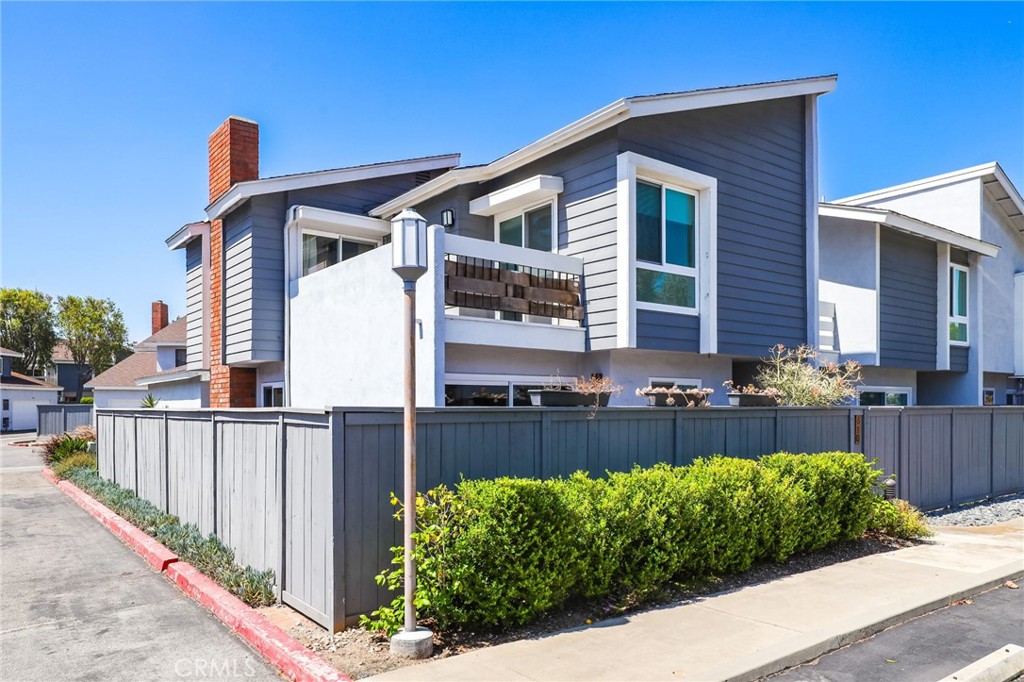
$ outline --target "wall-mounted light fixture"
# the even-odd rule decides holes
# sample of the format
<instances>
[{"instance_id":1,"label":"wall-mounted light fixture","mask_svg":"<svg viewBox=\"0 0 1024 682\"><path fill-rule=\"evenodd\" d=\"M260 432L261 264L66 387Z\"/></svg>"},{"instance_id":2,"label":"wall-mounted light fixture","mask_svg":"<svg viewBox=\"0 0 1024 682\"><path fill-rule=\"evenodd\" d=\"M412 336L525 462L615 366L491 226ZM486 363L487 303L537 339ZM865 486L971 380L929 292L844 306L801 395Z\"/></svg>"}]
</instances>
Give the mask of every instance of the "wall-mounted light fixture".
<instances>
[{"instance_id":1,"label":"wall-mounted light fixture","mask_svg":"<svg viewBox=\"0 0 1024 682\"><path fill-rule=\"evenodd\" d=\"M455 224L455 209L444 209L441 214L441 224L446 228L452 228Z\"/></svg>"}]
</instances>

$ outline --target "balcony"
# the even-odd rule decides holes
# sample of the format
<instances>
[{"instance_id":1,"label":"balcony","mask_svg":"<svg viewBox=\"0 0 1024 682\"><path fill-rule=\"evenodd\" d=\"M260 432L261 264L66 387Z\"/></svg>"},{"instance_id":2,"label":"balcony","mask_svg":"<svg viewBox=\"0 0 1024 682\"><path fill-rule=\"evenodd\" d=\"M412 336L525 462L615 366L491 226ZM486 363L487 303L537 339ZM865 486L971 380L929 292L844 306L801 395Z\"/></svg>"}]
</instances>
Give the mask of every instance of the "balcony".
<instances>
[{"instance_id":1,"label":"balcony","mask_svg":"<svg viewBox=\"0 0 1024 682\"><path fill-rule=\"evenodd\" d=\"M493 242L441 233L437 235L443 262L445 319L445 342L581 352L585 350L584 312L581 285L583 263L581 259Z\"/></svg>"}]
</instances>

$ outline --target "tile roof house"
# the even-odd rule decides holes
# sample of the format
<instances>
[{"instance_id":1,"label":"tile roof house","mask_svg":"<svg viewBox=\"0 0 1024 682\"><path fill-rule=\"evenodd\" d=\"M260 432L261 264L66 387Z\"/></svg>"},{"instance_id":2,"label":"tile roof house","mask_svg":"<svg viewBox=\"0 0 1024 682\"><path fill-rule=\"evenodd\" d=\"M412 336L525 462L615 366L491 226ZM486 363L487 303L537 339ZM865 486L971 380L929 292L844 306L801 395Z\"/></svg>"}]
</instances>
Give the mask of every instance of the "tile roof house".
<instances>
[{"instance_id":1,"label":"tile roof house","mask_svg":"<svg viewBox=\"0 0 1024 682\"><path fill-rule=\"evenodd\" d=\"M38 424L38 420L36 406L40 404L57 404L62 390L60 385L12 371L12 361L23 356L20 352L0 347L0 408L0 432L34 430Z\"/></svg>"},{"instance_id":2,"label":"tile roof house","mask_svg":"<svg viewBox=\"0 0 1024 682\"><path fill-rule=\"evenodd\" d=\"M418 391L421 405L478 404L481 397L511 405L526 401L526 390L557 376L606 374L628 388L615 400L620 404L641 404L632 389L652 383L714 387L743 373L774 344L817 343L817 98L835 88L835 75L621 99L487 165L460 167L456 154L259 179L259 128L253 121L230 117L209 138L210 201L206 221L187 224L167 240L168 248L185 250L188 310L187 367L209 371L212 407L394 405L401 402L401 286L389 259L390 218L411 207L432 223L429 272L419 283Z\"/></svg>"},{"instance_id":3,"label":"tile roof house","mask_svg":"<svg viewBox=\"0 0 1024 682\"><path fill-rule=\"evenodd\" d=\"M185 365L187 318L181 317L168 324L166 303L158 301L153 304L153 332L150 337L136 344L134 353L89 381L86 386L93 390L95 403L99 407L137 407L148 393L159 399L159 407L200 407L206 403L207 378L203 372L188 370Z\"/></svg>"}]
</instances>

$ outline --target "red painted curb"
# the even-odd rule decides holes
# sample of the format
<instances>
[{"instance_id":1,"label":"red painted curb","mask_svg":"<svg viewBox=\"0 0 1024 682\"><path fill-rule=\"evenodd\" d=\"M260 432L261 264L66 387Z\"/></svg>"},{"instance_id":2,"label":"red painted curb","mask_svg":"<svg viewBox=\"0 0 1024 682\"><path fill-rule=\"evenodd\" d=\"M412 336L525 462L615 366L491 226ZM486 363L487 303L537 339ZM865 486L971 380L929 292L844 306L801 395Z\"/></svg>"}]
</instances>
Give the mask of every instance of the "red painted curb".
<instances>
[{"instance_id":1,"label":"red painted curb","mask_svg":"<svg viewBox=\"0 0 1024 682\"><path fill-rule=\"evenodd\" d=\"M189 564L179 561L168 567L164 575L184 592L209 610L268 660L274 666L295 682L351 682L351 678L344 675L304 647L277 626Z\"/></svg>"},{"instance_id":2,"label":"red painted curb","mask_svg":"<svg viewBox=\"0 0 1024 682\"><path fill-rule=\"evenodd\" d=\"M60 479L55 475L50 467L44 467L41 472L42 476L55 485L59 484Z\"/></svg>"},{"instance_id":3,"label":"red painted curb","mask_svg":"<svg viewBox=\"0 0 1024 682\"><path fill-rule=\"evenodd\" d=\"M155 569L162 572L170 565L178 561L178 556L141 530L106 507L69 481L56 479L51 470L43 469L43 475L79 505L99 521L116 536L140 555Z\"/></svg>"}]
</instances>

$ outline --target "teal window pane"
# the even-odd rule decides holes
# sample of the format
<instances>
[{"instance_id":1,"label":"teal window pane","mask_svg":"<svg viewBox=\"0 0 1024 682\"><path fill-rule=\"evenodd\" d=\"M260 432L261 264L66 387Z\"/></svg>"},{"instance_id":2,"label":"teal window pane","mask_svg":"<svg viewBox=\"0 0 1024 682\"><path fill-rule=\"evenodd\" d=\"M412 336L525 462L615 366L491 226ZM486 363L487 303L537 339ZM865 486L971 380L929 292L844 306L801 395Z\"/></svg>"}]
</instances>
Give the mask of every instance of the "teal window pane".
<instances>
[{"instance_id":1,"label":"teal window pane","mask_svg":"<svg viewBox=\"0 0 1024 682\"><path fill-rule=\"evenodd\" d=\"M522 216L517 216L499 223L499 239L501 243L516 246L523 246L522 241L522 232L523 220Z\"/></svg>"},{"instance_id":2,"label":"teal window pane","mask_svg":"<svg viewBox=\"0 0 1024 682\"><path fill-rule=\"evenodd\" d=\"M950 328L950 333L949 337L951 341L968 342L967 333L967 324L960 322L951 322L949 326Z\"/></svg>"},{"instance_id":3,"label":"teal window pane","mask_svg":"<svg viewBox=\"0 0 1024 682\"><path fill-rule=\"evenodd\" d=\"M662 227L661 190L659 186L637 181L636 186L636 260L662 264Z\"/></svg>"},{"instance_id":4,"label":"teal window pane","mask_svg":"<svg viewBox=\"0 0 1024 682\"><path fill-rule=\"evenodd\" d=\"M552 251L552 208L550 204L526 214L527 232L527 248L543 251Z\"/></svg>"},{"instance_id":5,"label":"teal window pane","mask_svg":"<svg viewBox=\"0 0 1024 682\"><path fill-rule=\"evenodd\" d=\"M665 189L665 205L666 221L665 225L666 253L666 262L672 264L688 267L694 267L695 211L695 198L691 195L671 190Z\"/></svg>"},{"instance_id":6,"label":"teal window pane","mask_svg":"<svg viewBox=\"0 0 1024 682\"><path fill-rule=\"evenodd\" d=\"M957 275L958 284L957 291L957 303L958 315L967 317L967 273L958 269L956 273Z\"/></svg>"},{"instance_id":7,"label":"teal window pane","mask_svg":"<svg viewBox=\"0 0 1024 682\"><path fill-rule=\"evenodd\" d=\"M691 308L695 308L695 278L688 276L637 268L636 273L636 295L638 301Z\"/></svg>"}]
</instances>

